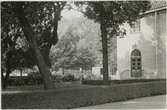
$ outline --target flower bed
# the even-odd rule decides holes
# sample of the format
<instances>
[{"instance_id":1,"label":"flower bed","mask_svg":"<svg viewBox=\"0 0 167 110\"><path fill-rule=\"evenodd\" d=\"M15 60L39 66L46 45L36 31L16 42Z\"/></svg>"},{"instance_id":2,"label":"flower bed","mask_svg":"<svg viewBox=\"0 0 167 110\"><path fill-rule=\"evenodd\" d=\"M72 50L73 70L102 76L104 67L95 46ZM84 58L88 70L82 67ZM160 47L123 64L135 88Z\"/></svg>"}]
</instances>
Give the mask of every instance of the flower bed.
<instances>
[{"instance_id":1,"label":"flower bed","mask_svg":"<svg viewBox=\"0 0 167 110\"><path fill-rule=\"evenodd\" d=\"M166 94L166 82L165 80L162 80L158 81L144 82L136 83L122 84L118 84L111 86L110 85L106 86L90 86L86 88L81 88L67 89L69 90L63 89L46 91L30 92L19 93L7 94L2 94L2 108L5 109L9 109L13 108L16 109L20 108L21 109L25 108L34 109L38 109L42 108L47 109L74 108L93 105L106 103L109 102L121 101L140 97L150 96L155 95Z\"/></svg>"}]
</instances>

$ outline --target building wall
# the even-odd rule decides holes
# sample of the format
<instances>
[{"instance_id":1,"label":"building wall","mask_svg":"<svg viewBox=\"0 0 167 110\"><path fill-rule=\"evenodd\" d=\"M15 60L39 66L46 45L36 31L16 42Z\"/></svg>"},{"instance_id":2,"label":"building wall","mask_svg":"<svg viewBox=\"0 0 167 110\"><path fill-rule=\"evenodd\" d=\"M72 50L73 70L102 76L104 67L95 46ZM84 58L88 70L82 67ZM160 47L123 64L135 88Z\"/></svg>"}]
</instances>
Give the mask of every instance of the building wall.
<instances>
[{"instance_id":1,"label":"building wall","mask_svg":"<svg viewBox=\"0 0 167 110\"><path fill-rule=\"evenodd\" d=\"M167 16L166 18L167 12L165 11L159 11L157 15L157 19L160 19L158 20L157 21L157 30L158 42L159 40L158 45L158 54L159 52L157 61L158 65L158 77L166 77L166 74L163 73L166 73L166 52L167 44L166 46L167 31L167 27L166 29L167 25L166 26L167 22L167 20L166 22Z\"/></svg>"},{"instance_id":2,"label":"building wall","mask_svg":"<svg viewBox=\"0 0 167 110\"><path fill-rule=\"evenodd\" d=\"M140 51L141 51L142 57L142 64L143 74L143 78L165 78L166 76L166 39L167 35L166 28L166 11L159 11L156 13L150 13L144 16L140 21L140 26L136 29L132 29L128 24L126 24L122 27L126 28L127 32L127 35L123 38L119 38L118 36L117 43L117 68L118 72L116 73L120 74L120 78L123 79L127 79L131 78L130 75L130 56L131 52L134 48L134 46L135 44ZM140 30L137 29L139 29L140 27Z\"/></svg>"},{"instance_id":3,"label":"building wall","mask_svg":"<svg viewBox=\"0 0 167 110\"><path fill-rule=\"evenodd\" d=\"M117 43L116 45L117 40L117 36L113 36L115 37L111 37L111 39L109 43L108 54L108 58L109 72L110 77L111 76L116 74L117 68Z\"/></svg>"}]
</instances>

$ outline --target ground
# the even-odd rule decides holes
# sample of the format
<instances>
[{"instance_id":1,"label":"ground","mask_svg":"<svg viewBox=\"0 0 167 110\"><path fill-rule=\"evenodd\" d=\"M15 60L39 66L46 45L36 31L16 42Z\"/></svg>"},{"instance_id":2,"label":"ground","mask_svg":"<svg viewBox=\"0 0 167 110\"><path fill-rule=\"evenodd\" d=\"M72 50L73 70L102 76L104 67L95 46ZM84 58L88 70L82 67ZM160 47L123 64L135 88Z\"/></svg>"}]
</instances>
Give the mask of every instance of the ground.
<instances>
[{"instance_id":1,"label":"ground","mask_svg":"<svg viewBox=\"0 0 167 110\"><path fill-rule=\"evenodd\" d=\"M163 97L167 95L161 96L157 96L141 98L137 97L149 96L152 95L156 95L165 94L166 89L163 89L166 83L162 82L147 82L128 84L114 84L110 86L102 85L83 85L78 82L77 82L55 83L55 88L52 90L44 90L42 85L30 86L9 86L8 90L3 90L2 93L2 102L3 108L25 108L23 109L27 108L31 109L34 108L38 109L43 108L72 108L84 107L84 108L85 109L93 108L91 109L100 108L110 109L113 108L164 108L165 106L165 97ZM129 100L129 99L133 99L131 98L138 98L133 100ZM104 104L104 103L108 103L106 102L111 102L113 103ZM90 105L95 105L97 104L97 106L92 106ZM114 102L115 101L120 101L122 102ZM98 104L102 104L103 103L103 105L98 105ZM89 106L91 107L86 107L83 106ZM124 101L128 100L130 101ZM26 100L21 100L24 99Z\"/></svg>"},{"instance_id":2,"label":"ground","mask_svg":"<svg viewBox=\"0 0 167 110\"><path fill-rule=\"evenodd\" d=\"M166 95L158 95L160 96L155 96L149 97L139 98L131 100L118 102L114 102L105 104L92 106L87 107L83 107L80 109L162 109L167 107L166 102Z\"/></svg>"}]
</instances>

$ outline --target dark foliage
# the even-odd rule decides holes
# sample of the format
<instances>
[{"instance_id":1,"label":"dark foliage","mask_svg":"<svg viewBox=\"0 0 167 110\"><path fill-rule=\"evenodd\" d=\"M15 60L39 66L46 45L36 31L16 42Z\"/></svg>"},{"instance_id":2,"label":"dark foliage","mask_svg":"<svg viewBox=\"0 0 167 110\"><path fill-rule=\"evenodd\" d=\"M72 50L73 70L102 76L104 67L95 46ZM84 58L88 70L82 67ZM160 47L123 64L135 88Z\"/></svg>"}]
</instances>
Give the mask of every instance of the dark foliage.
<instances>
[{"instance_id":1,"label":"dark foliage","mask_svg":"<svg viewBox=\"0 0 167 110\"><path fill-rule=\"evenodd\" d=\"M127 80L109 80L107 84L109 85L116 84L120 84L135 83L150 82L157 81L166 81L166 79L129 79ZM82 80L82 84L95 85L104 85L104 81L100 80Z\"/></svg>"},{"instance_id":2,"label":"dark foliage","mask_svg":"<svg viewBox=\"0 0 167 110\"><path fill-rule=\"evenodd\" d=\"M67 75L65 76L64 76L62 80L65 82L69 82L74 81L77 79L73 76L75 75Z\"/></svg>"},{"instance_id":3,"label":"dark foliage","mask_svg":"<svg viewBox=\"0 0 167 110\"><path fill-rule=\"evenodd\" d=\"M24 76L20 77L22 76L9 77L9 78L8 82L9 86L17 86L32 85L36 85L43 84L43 80L41 76L39 75L32 75L34 74L28 76Z\"/></svg>"}]
</instances>

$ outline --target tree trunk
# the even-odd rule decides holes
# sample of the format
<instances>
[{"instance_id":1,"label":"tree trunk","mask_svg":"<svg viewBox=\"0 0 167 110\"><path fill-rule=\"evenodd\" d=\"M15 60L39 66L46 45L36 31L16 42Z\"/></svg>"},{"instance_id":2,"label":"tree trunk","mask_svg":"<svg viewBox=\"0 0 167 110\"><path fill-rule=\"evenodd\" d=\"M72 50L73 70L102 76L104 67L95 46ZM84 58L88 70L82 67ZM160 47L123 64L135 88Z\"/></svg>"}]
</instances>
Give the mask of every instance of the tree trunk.
<instances>
[{"instance_id":1,"label":"tree trunk","mask_svg":"<svg viewBox=\"0 0 167 110\"><path fill-rule=\"evenodd\" d=\"M101 31L102 45L103 59L103 80L106 85L107 83L109 78L108 77L108 49L107 36L107 32L106 27L107 29L105 19L105 15L106 17L104 8L102 5L101 12L101 18L100 27Z\"/></svg>"},{"instance_id":2,"label":"tree trunk","mask_svg":"<svg viewBox=\"0 0 167 110\"><path fill-rule=\"evenodd\" d=\"M21 67L20 70L20 74L21 78L23 75L22 72L23 74L22 70L23 71Z\"/></svg>"},{"instance_id":3,"label":"tree trunk","mask_svg":"<svg viewBox=\"0 0 167 110\"><path fill-rule=\"evenodd\" d=\"M51 62L49 58L49 56L50 50L52 45L56 45L58 41L58 31L57 33L58 25L59 17L62 9L60 7L57 11L55 4L54 7L54 12L53 27L53 31L50 35L50 36L47 37L51 37L47 42L49 43L46 45L41 50L43 56L46 64L50 69L51 67ZM43 35L41 35L45 37L47 36Z\"/></svg>"},{"instance_id":4,"label":"tree trunk","mask_svg":"<svg viewBox=\"0 0 167 110\"><path fill-rule=\"evenodd\" d=\"M51 47L51 45L49 45L47 46L42 49L41 50L42 55L46 64L50 69L51 67L51 62L49 56L50 51Z\"/></svg>"},{"instance_id":5,"label":"tree trunk","mask_svg":"<svg viewBox=\"0 0 167 110\"><path fill-rule=\"evenodd\" d=\"M2 75L2 87L3 89L7 89L8 85L8 82L9 76L11 72L11 70L9 69L7 69L5 77L2 73L1 77Z\"/></svg>"},{"instance_id":6,"label":"tree trunk","mask_svg":"<svg viewBox=\"0 0 167 110\"><path fill-rule=\"evenodd\" d=\"M6 89L5 78L5 77L1 71L1 85L2 89Z\"/></svg>"},{"instance_id":7,"label":"tree trunk","mask_svg":"<svg viewBox=\"0 0 167 110\"><path fill-rule=\"evenodd\" d=\"M21 85L24 85L23 76L23 71L21 67L20 70L20 78L19 76Z\"/></svg>"},{"instance_id":8,"label":"tree trunk","mask_svg":"<svg viewBox=\"0 0 167 110\"><path fill-rule=\"evenodd\" d=\"M108 80L108 50L107 45L108 47L107 42L107 35L106 28L104 23L101 23L101 27L100 25L101 29L101 33L102 41L103 57L103 79L106 83Z\"/></svg>"},{"instance_id":9,"label":"tree trunk","mask_svg":"<svg viewBox=\"0 0 167 110\"><path fill-rule=\"evenodd\" d=\"M26 17L25 18L24 8L23 10L22 5L21 3L17 3L16 8L15 6L16 10L15 11L18 18L22 27L24 34L28 41L29 41L30 45L33 49L35 53L34 53L36 57L37 61L37 65L42 76L44 80L44 88L47 89L52 89L54 86L53 81L52 83L51 73L48 67L45 63L43 56L42 56L37 44L34 33L31 26L28 21Z\"/></svg>"}]
</instances>

